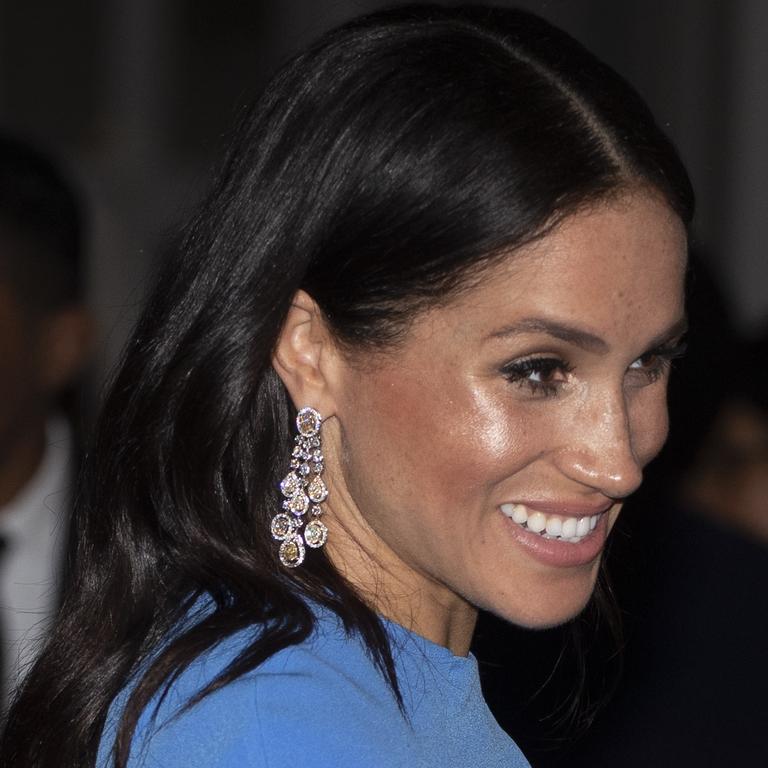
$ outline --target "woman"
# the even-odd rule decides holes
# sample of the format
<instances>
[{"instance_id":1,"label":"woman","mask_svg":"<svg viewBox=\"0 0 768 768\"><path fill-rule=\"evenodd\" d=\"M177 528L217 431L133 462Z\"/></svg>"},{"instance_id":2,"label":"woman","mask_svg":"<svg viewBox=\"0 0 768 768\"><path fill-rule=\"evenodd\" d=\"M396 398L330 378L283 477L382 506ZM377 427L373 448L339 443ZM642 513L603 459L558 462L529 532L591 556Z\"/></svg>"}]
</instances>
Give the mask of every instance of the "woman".
<instances>
[{"instance_id":1,"label":"woman","mask_svg":"<svg viewBox=\"0 0 768 768\"><path fill-rule=\"evenodd\" d=\"M248 119L211 198L188 232L181 257L166 271L134 335L105 408L79 511L80 547L76 575L52 639L12 712L4 748L6 764L33 766L491 766L528 764L483 704L469 643L479 607L531 628L552 625L576 615L590 598L608 530L666 435L665 384L683 329L682 287L692 191L678 157L630 86L564 34L525 12L411 6L366 17L331 32L280 71Z\"/></svg>"}]
</instances>

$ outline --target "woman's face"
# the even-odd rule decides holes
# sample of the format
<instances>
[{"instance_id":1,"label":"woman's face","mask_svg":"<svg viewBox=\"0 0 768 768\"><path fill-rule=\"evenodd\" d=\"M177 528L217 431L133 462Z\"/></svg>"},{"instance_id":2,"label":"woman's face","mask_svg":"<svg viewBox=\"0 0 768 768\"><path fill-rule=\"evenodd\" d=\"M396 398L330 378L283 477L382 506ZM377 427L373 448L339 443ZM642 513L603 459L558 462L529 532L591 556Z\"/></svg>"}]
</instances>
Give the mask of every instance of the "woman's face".
<instances>
[{"instance_id":1,"label":"woman's face","mask_svg":"<svg viewBox=\"0 0 768 768\"><path fill-rule=\"evenodd\" d=\"M639 192L569 218L557 230L501 262L459 298L418 318L401 347L375 361L356 360L342 370L331 444L329 517L331 556L354 581L366 582L365 569L376 573L376 590L396 600L451 608L458 604L478 606L522 625L538 627L559 623L578 613L591 595L605 541L626 497L640 485L643 468L661 448L667 432L666 389L670 362L684 328L683 288L687 241L680 219L657 197ZM659 525L650 509L648 525Z\"/></svg>"}]
</instances>

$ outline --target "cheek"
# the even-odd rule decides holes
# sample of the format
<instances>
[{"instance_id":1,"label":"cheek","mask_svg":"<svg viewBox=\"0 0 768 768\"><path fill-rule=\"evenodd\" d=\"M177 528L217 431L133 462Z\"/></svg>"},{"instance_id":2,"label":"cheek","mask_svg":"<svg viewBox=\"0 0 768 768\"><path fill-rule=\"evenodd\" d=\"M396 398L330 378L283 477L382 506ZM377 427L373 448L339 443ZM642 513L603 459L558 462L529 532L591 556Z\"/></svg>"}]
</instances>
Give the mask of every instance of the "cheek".
<instances>
[{"instance_id":1,"label":"cheek","mask_svg":"<svg viewBox=\"0 0 768 768\"><path fill-rule=\"evenodd\" d=\"M350 394L342 409L344 475L346 484L359 508L378 517L387 501L396 499L395 506L403 506L408 494L414 495L414 488L421 488L429 478L422 477L425 467L438 466L445 430L441 428L441 417L446 410L426 386L404 369L400 372L382 371L379 375L362 377L346 388Z\"/></svg>"},{"instance_id":2,"label":"cheek","mask_svg":"<svg viewBox=\"0 0 768 768\"><path fill-rule=\"evenodd\" d=\"M366 385L358 390L366 400L353 409L354 419L346 423L348 484L355 496L374 499L373 487L385 488L388 498L413 496L415 487L421 500L464 502L481 498L484 491L530 461L532 438L529 419L513 405L513 399L501 383L498 387L486 381L462 381L434 369L428 377L425 370L411 376L409 371L378 376L374 386Z\"/></svg>"},{"instance_id":3,"label":"cheek","mask_svg":"<svg viewBox=\"0 0 768 768\"><path fill-rule=\"evenodd\" d=\"M542 402L532 403L520 402L518 393L510 390L510 384L502 383L497 387L479 386L471 392L466 411L470 415L464 431L458 438L467 449L467 460L476 462L478 469L490 483L505 480L550 451L561 442L564 429L561 416L556 408L546 406L551 404Z\"/></svg>"}]
</instances>

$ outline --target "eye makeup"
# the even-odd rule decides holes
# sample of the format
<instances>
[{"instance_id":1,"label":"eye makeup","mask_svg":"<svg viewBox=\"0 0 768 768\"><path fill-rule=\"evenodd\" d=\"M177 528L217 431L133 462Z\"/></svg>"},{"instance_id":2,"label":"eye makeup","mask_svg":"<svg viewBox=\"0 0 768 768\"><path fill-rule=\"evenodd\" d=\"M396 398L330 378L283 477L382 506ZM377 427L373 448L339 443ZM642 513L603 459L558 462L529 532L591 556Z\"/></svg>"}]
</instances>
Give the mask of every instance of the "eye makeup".
<instances>
[{"instance_id":1,"label":"eye makeup","mask_svg":"<svg viewBox=\"0 0 768 768\"><path fill-rule=\"evenodd\" d=\"M556 396L562 385L566 384L575 367L562 357L547 354L530 356L508 362L501 366L500 373L512 384L526 388L533 396L548 397ZM656 382L671 368L672 362L685 354L687 344L679 339L659 345L640 356L627 368L627 375L634 386L644 386Z\"/></svg>"},{"instance_id":2,"label":"eye makeup","mask_svg":"<svg viewBox=\"0 0 768 768\"><path fill-rule=\"evenodd\" d=\"M566 382L573 368L569 363L561 358L549 355L550 356L533 356L508 362L501 369L502 375L510 382L517 385L527 387L533 395L547 397L556 395L560 386Z\"/></svg>"},{"instance_id":3,"label":"eye makeup","mask_svg":"<svg viewBox=\"0 0 768 768\"><path fill-rule=\"evenodd\" d=\"M673 361L682 357L688 348L684 340L679 339L658 346L645 353L630 365L628 373L636 373L642 376L645 383L653 383L657 381L671 368Z\"/></svg>"}]
</instances>

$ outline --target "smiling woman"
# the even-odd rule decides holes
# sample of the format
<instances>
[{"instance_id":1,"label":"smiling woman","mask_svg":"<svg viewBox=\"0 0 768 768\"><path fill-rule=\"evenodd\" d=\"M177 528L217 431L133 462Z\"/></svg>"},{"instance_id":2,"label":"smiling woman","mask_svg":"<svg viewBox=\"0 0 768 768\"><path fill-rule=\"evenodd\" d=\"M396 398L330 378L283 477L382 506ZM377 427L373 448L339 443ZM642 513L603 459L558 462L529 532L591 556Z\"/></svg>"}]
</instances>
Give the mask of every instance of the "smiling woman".
<instances>
[{"instance_id":1,"label":"smiling woman","mask_svg":"<svg viewBox=\"0 0 768 768\"><path fill-rule=\"evenodd\" d=\"M417 316L403 341L381 358L337 349L317 307L303 292L294 300L276 351L277 368L295 402L311 402L330 415L325 428L333 516L328 549L333 561L371 604L386 605L386 614L458 654L467 654L478 605L516 623L540 627L564 621L580 611L591 594L605 540L625 498L639 486L643 466L659 452L666 435L666 378L684 325L682 301L687 239L681 221L658 196L642 189L575 214L545 236L503 257L456 299ZM361 554L388 574L361 567Z\"/></svg>"},{"instance_id":2,"label":"smiling woman","mask_svg":"<svg viewBox=\"0 0 768 768\"><path fill-rule=\"evenodd\" d=\"M146 309L105 407L78 511L79 550L75 576L52 638L11 713L2 751L4 765L85 766L524 766L526 761L485 707L469 647L479 607L524 626L545 627L573 618L590 599L607 537L622 507L667 436L666 382L685 327L682 296L692 192L679 158L631 87L571 39L531 14L496 9L414 6L367 16L331 32L281 70L246 120L219 181Z\"/></svg>"}]
</instances>

